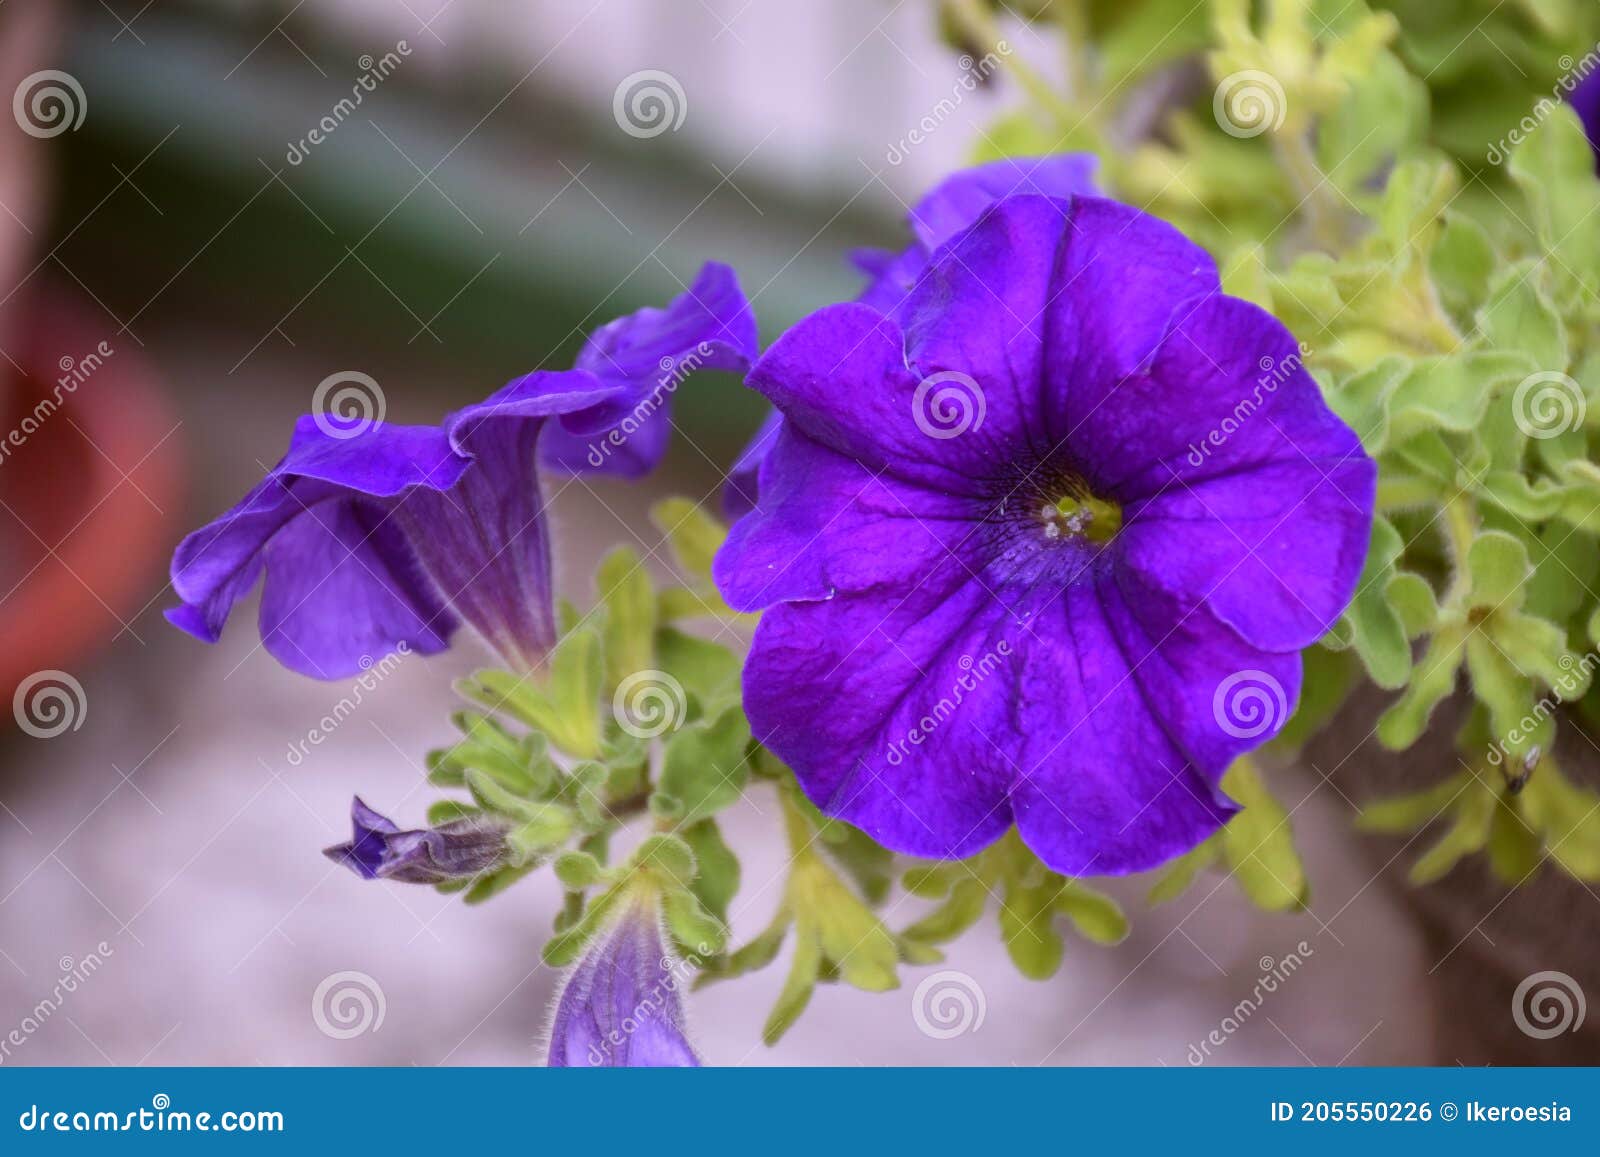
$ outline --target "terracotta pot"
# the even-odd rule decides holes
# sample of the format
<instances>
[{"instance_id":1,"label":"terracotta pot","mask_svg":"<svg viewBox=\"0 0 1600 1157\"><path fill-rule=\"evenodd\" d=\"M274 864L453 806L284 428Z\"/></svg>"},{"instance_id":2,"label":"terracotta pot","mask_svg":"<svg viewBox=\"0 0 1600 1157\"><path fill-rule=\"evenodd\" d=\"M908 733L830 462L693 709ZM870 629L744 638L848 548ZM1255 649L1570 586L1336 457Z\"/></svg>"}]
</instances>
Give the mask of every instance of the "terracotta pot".
<instances>
[{"instance_id":1,"label":"terracotta pot","mask_svg":"<svg viewBox=\"0 0 1600 1157\"><path fill-rule=\"evenodd\" d=\"M144 609L170 537L167 521L178 512L180 464L177 420L130 338L118 336L105 315L66 296L46 292L33 298L18 359L26 373L14 387L0 442L0 640L0 704L10 699L19 683L38 670L67 669L86 652L121 635L128 620Z\"/></svg>"}]
</instances>

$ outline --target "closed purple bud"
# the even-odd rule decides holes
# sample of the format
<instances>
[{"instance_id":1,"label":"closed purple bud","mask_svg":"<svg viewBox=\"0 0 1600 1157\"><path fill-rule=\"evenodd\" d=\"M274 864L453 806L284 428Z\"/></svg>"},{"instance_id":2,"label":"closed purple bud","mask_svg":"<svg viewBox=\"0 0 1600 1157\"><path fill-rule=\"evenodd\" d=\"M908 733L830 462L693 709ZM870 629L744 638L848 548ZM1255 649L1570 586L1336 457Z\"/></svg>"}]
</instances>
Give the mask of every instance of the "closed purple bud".
<instances>
[{"instance_id":1,"label":"closed purple bud","mask_svg":"<svg viewBox=\"0 0 1600 1157\"><path fill-rule=\"evenodd\" d=\"M696 1067L702 1063L687 1040L682 992L690 969L668 951L653 896L639 895L624 901L621 913L591 941L565 983L557 1004L547 1062L550 1067Z\"/></svg>"},{"instance_id":2,"label":"closed purple bud","mask_svg":"<svg viewBox=\"0 0 1600 1157\"><path fill-rule=\"evenodd\" d=\"M506 822L484 815L473 815L427 829L403 830L356 797L352 803L352 839L348 842L325 849L324 854L367 879L390 879L410 883L434 884L477 877L498 869L507 857Z\"/></svg>"}]
</instances>

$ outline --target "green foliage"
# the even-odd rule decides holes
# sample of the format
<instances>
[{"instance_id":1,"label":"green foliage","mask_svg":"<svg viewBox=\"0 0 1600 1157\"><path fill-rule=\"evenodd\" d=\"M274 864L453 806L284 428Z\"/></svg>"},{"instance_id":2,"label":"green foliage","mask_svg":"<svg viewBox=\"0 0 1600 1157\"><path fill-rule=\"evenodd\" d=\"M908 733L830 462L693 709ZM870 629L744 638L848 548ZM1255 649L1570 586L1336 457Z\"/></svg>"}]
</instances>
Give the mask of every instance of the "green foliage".
<instances>
[{"instance_id":1,"label":"green foliage","mask_svg":"<svg viewBox=\"0 0 1600 1157\"><path fill-rule=\"evenodd\" d=\"M722 925L739 881L739 860L722 840L713 815L741 798L755 752L739 702L739 660L725 645L663 623L661 596L637 553L623 547L605 556L596 575L597 603L587 614L564 608L565 632L541 672L480 671L457 687L478 709L458 711L452 720L463 738L427 757L431 783L466 793L470 801L441 800L430 814L450 818L487 812L510 820L512 857L494 876L465 884L467 900L483 900L550 862L567 893L552 952L575 953L622 894L651 879L669 927L689 954L720 953ZM678 559L701 581L723 530L686 504L663 504L665 529ZM619 869L606 867L613 837L632 821L652 817L656 830Z\"/></svg>"},{"instance_id":2,"label":"green foliage","mask_svg":"<svg viewBox=\"0 0 1600 1157\"><path fill-rule=\"evenodd\" d=\"M1359 821L1374 832L1439 831L1411 874L1425 884L1479 853L1502 879L1516 884L1549 862L1584 881L1600 880L1600 796L1569 780L1549 753L1577 714L1599 726L1600 600L1590 588L1600 565L1600 180L1579 120L1560 102L1562 75L1600 41L1600 7L1591 0L1144 0L938 0L942 32L962 53L999 60L1019 101L980 140L979 158L1089 149L1100 155L1106 192L1166 219L1212 250L1228 291L1274 312L1299 338L1305 367L1378 464L1377 512L1357 592L1330 634L1307 652L1300 705L1273 746L1290 753L1329 722L1361 679L1390 694L1375 735L1388 748L1407 749L1442 719L1441 704L1464 691L1468 723L1456 737L1461 769L1425 793L1373 803ZM967 861L905 867L862 832L818 813L786 767L754 740L740 701L740 642L755 620L726 606L710 574L727 529L696 503L670 498L651 510L675 575L659 584L633 549L616 549L600 563L594 607L559 606L562 639L539 674L482 671L462 682L457 742L429 757L430 780L455 794L429 811L433 823L487 812L510 822L511 857L489 877L456 885L477 901L548 865L566 897L545 959L568 963L622 905L648 899L705 982L753 973L792 953L763 1038L774 1043L804 1010L819 982L883 992L900 984L900 966L928 964L988 914L1022 975L1052 977L1065 961L1069 931L1097 945L1120 942L1129 924L1112 898L1047 869L1013 833ZM1169 865L1150 891L1151 902L1172 900L1215 866L1265 910L1295 911L1308 903L1309 883L1286 812L1250 759L1236 761L1221 784L1242 810L1214 837ZM774 787L790 855L776 914L764 930L730 952L727 925L739 915L740 861L719 826L726 809ZM1067 50L1068 80L1059 86L1027 59L1053 25ZM896 879L926 910L899 933L886 922ZM1041 33L1001 47L1006 22L1020 17Z\"/></svg>"},{"instance_id":3,"label":"green foliage","mask_svg":"<svg viewBox=\"0 0 1600 1157\"><path fill-rule=\"evenodd\" d=\"M757 970L773 962L787 938L794 946L789 972L762 1033L765 1043L774 1044L804 1011L818 982L842 982L867 991L884 991L898 987L898 963L913 958L872 909L871 905L845 878L852 873L826 855L825 849L847 842L849 838L836 830L830 838L815 812L791 784L779 789L790 850L789 876L777 914L765 930L736 951L707 965L702 980L728 979Z\"/></svg>"},{"instance_id":4,"label":"green foliage","mask_svg":"<svg viewBox=\"0 0 1600 1157\"><path fill-rule=\"evenodd\" d=\"M1224 790L1242 809L1220 832L1171 864L1150 892L1152 903L1166 902L1184 893L1206 867L1220 863L1255 905L1269 911L1291 911L1303 908L1309 900L1309 881L1293 839L1288 813L1268 791L1252 761L1241 758L1231 767L1222 784Z\"/></svg>"},{"instance_id":5,"label":"green foliage","mask_svg":"<svg viewBox=\"0 0 1600 1157\"><path fill-rule=\"evenodd\" d=\"M922 947L927 958L936 959L933 949L954 939L981 920L991 898L995 901L1000 935L1015 966L1026 978L1045 980L1056 973L1065 954L1062 922L1071 924L1083 938L1105 945L1118 943L1126 936L1129 924L1114 900L1076 880L1070 880L1046 868L1013 832L970 860L919 867L906 875L904 885L912 895L941 902L930 912L901 933L902 941Z\"/></svg>"},{"instance_id":6,"label":"green foliage","mask_svg":"<svg viewBox=\"0 0 1600 1157\"><path fill-rule=\"evenodd\" d=\"M1447 874L1467 855L1485 852L1491 868L1502 881L1515 887L1529 879L1548 859L1579 880L1600 881L1600 795L1574 783L1563 774L1556 760L1532 749L1518 760L1491 742L1487 719L1481 710L1464 731L1464 744L1476 744L1480 755L1463 769L1425 791L1376 803L1363 810L1359 822L1364 830L1399 835L1437 826L1441 833L1413 864L1409 874L1414 883L1427 884Z\"/></svg>"},{"instance_id":7,"label":"green foliage","mask_svg":"<svg viewBox=\"0 0 1600 1157\"><path fill-rule=\"evenodd\" d=\"M1286 0L1128 5L1088 0L1036 9L1029 19L1056 24L1073 45L1074 84L1041 100L1024 68L1012 67L1028 109L1007 115L980 155L1102 146L1134 123L1134 147L1103 150L1109 192L1169 220L1213 250L1228 290L1274 311L1301 341L1306 367L1379 464L1378 513L1358 590L1341 622L1312 653L1303 704L1285 742L1299 742L1335 710L1353 669L1395 697L1378 724L1379 741L1400 750L1416 742L1451 695L1468 692L1497 752L1514 765L1549 750L1576 713L1600 720L1590 677L1600 612L1591 577L1600 571L1600 181L1581 123L1562 98L1596 66L1600 7L1587 0ZM1282 908L1303 900L1304 877L1284 840L1265 850L1250 813L1273 814L1260 800L1157 887L1163 895L1203 864L1221 859L1259 902ZM990 46L999 32L986 4L953 4L969 51ZM1206 62L1210 83L1175 100L1164 68L1181 56ZM1580 807L1582 798L1545 787L1506 814ZM1269 859L1282 880L1255 871ZM1233 772L1241 791L1260 785Z\"/></svg>"}]
</instances>

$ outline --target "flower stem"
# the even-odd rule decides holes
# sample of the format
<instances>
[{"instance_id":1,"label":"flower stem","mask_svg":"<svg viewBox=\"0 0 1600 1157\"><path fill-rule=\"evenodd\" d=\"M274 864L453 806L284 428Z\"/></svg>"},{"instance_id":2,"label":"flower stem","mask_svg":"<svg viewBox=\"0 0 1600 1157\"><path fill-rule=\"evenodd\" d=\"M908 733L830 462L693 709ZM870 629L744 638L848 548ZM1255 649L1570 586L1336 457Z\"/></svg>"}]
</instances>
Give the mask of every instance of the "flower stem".
<instances>
[{"instance_id":1,"label":"flower stem","mask_svg":"<svg viewBox=\"0 0 1600 1157\"><path fill-rule=\"evenodd\" d=\"M1037 106L1052 115L1062 127L1072 127L1081 122L1070 105L1054 90L1048 82L1013 51L999 52L1005 66ZM1003 39L1000 28L990 12L977 0L948 0L947 10L960 26L962 31L987 51L998 51Z\"/></svg>"}]
</instances>

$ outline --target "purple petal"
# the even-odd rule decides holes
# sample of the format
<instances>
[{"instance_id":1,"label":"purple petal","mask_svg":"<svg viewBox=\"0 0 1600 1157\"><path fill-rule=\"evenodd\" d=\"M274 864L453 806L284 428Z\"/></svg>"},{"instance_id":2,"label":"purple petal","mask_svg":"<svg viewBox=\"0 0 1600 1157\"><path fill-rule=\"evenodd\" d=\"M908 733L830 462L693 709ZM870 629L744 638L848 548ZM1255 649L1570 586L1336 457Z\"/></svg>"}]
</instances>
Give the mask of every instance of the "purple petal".
<instances>
[{"instance_id":1,"label":"purple petal","mask_svg":"<svg viewBox=\"0 0 1600 1157\"><path fill-rule=\"evenodd\" d=\"M172 583L183 605L168 612L169 621L206 642L216 642L233 605L248 592L271 557L262 614L270 621L269 649L293 669L326 679L359 671L361 663L406 643L423 652L440 650L456 623L414 579L407 551L383 530L389 501L407 491L430 491L455 485L467 466L438 428L377 425L358 431L342 431L317 416L300 419L286 457L234 509L184 539L173 556ZM311 637L335 621L338 629L323 645ZM269 542L287 533L285 548L268 552ZM308 555L303 563L289 545L298 545Z\"/></svg>"},{"instance_id":2,"label":"purple petal","mask_svg":"<svg viewBox=\"0 0 1600 1157\"><path fill-rule=\"evenodd\" d=\"M869 283L855 301L888 315L904 307L928 266L931 252L979 220L1001 198L1030 193L1060 198L1095 195L1096 158L1088 153L1038 158L1007 158L953 174L924 196L907 217L918 236L904 250L862 249L852 252L850 261L869 277ZM744 513L756 502L758 457L752 455L768 431L766 425L739 460L746 471L725 493L725 506L732 518ZM945 411L960 418L964 382L937 383L924 399L930 419ZM939 370L937 351L931 349L919 363L925 376ZM979 296L993 296L984 285ZM944 404L936 400L942 384Z\"/></svg>"},{"instance_id":3,"label":"purple petal","mask_svg":"<svg viewBox=\"0 0 1600 1157\"><path fill-rule=\"evenodd\" d=\"M935 250L977 221L998 200L1029 194L1065 199L1077 196L1099 196L1095 181L1099 161L1093 154L1081 153L1033 157L1008 157L957 172L934 187L909 213L908 219L919 241L929 250Z\"/></svg>"},{"instance_id":4,"label":"purple petal","mask_svg":"<svg viewBox=\"0 0 1600 1157\"><path fill-rule=\"evenodd\" d=\"M913 581L971 535L972 523L983 511L974 501L908 483L886 473L870 470L855 458L830 449L786 423L780 428L764 469L761 508L736 522L713 564L713 576L730 607L748 612L790 601L819 601L888 584Z\"/></svg>"},{"instance_id":5,"label":"purple petal","mask_svg":"<svg viewBox=\"0 0 1600 1157\"><path fill-rule=\"evenodd\" d=\"M901 252L878 249L858 249L850 254L851 263L868 276L870 282L854 300L889 315L904 302L927 265L929 250L919 241L914 240Z\"/></svg>"},{"instance_id":6,"label":"purple petal","mask_svg":"<svg viewBox=\"0 0 1600 1157\"><path fill-rule=\"evenodd\" d=\"M1304 648L1324 633L1354 592L1367 549L1377 470L1352 431L1330 413L1288 333L1269 315L1245 302L1216 296L1199 302L1177 325L1147 373L1125 380L1073 437L1074 457L1094 463L1089 476L1118 476L1108 489L1127 500L1128 522L1120 545L1123 559L1188 604L1202 599L1220 619L1257 646L1276 651ZM1168 399L1157 418L1150 417L1158 399ZM1134 459L1129 447L1144 447L1143 462Z\"/></svg>"},{"instance_id":7,"label":"purple petal","mask_svg":"<svg viewBox=\"0 0 1600 1157\"><path fill-rule=\"evenodd\" d=\"M894 321L861 304L849 303L825 307L800 322L779 338L751 370L747 384L765 394L785 416L785 425L879 473L886 471L898 478L959 493L974 490L973 468L988 463L988 454L1004 441L997 428L1016 429L1008 414L992 425L981 412L987 403L970 378L931 380L925 386L907 366L903 335Z\"/></svg>"},{"instance_id":8,"label":"purple petal","mask_svg":"<svg viewBox=\"0 0 1600 1157\"><path fill-rule=\"evenodd\" d=\"M1109 397L1119 392L1125 379L1140 372L1166 340L1171 327L1199 305L1199 299L1221 292L1219 280L1211 257L1172 227L1128 206L1105 200L1081 199L1073 204L1071 229L1043 324L1048 329L1051 354L1049 380L1042 382L1050 437L1057 441L1071 437L1075 453L1081 445L1093 449L1084 464L1093 481L1100 456L1118 452L1113 431L1093 425ZM1136 443L1125 450L1136 459L1158 448ZM1161 410L1185 400L1164 394ZM1115 412L1122 413L1135 409L1131 402ZM1161 415L1145 415L1152 425Z\"/></svg>"},{"instance_id":9,"label":"purple petal","mask_svg":"<svg viewBox=\"0 0 1600 1157\"><path fill-rule=\"evenodd\" d=\"M759 497L759 473L776 439L782 424L782 414L776 410L771 410L730 469L723 488L722 503L725 516L731 521L737 519L755 507Z\"/></svg>"},{"instance_id":10,"label":"purple petal","mask_svg":"<svg viewBox=\"0 0 1600 1157\"><path fill-rule=\"evenodd\" d=\"M755 318L731 268L713 261L703 267L692 286L664 309L646 308L612 322L594 333L577 358L574 366L614 390L604 402L568 414L547 432L540 448L544 463L576 473L594 472L636 477L654 468L663 456L671 427L671 398L686 377L701 369L744 371L759 350Z\"/></svg>"},{"instance_id":11,"label":"purple petal","mask_svg":"<svg viewBox=\"0 0 1600 1157\"><path fill-rule=\"evenodd\" d=\"M550 1067L697 1067L701 1062L687 1040L682 995L684 969L667 952L654 902L624 900L627 907L606 930L592 940L565 983L557 1003L548 1057Z\"/></svg>"},{"instance_id":12,"label":"purple petal","mask_svg":"<svg viewBox=\"0 0 1600 1157\"><path fill-rule=\"evenodd\" d=\"M1008 759L1022 744L1013 709L1017 632L1002 606L969 578L960 563L948 556L918 583L898 585L879 594L776 606L762 617L744 671L745 707L755 737L780 755L795 772L804 791L825 813L848 820L891 849L920 856L955 858L972 854L1002 834L1012 821L1006 793L1017 772Z\"/></svg>"},{"instance_id":13,"label":"purple petal","mask_svg":"<svg viewBox=\"0 0 1600 1157\"><path fill-rule=\"evenodd\" d=\"M1022 741L1014 755L1021 770L1011 796L1019 835L1049 866L1067 875L1123 874L1153 867L1191 848L1216 831L1236 809L1214 789L1222 768L1202 774L1166 727L1166 703L1153 703L1130 671L1140 656L1127 654L1109 616L1102 588L1110 576L1098 569L1094 582L1076 583L1033 618L1016 699Z\"/></svg>"},{"instance_id":14,"label":"purple petal","mask_svg":"<svg viewBox=\"0 0 1600 1157\"><path fill-rule=\"evenodd\" d=\"M409 543L386 507L337 496L308 508L270 539L261 551L267 574L260 605L259 630L265 649L285 667L313 678L334 679L367 669L376 660L401 649L430 655L446 650L459 621L422 572Z\"/></svg>"}]
</instances>

